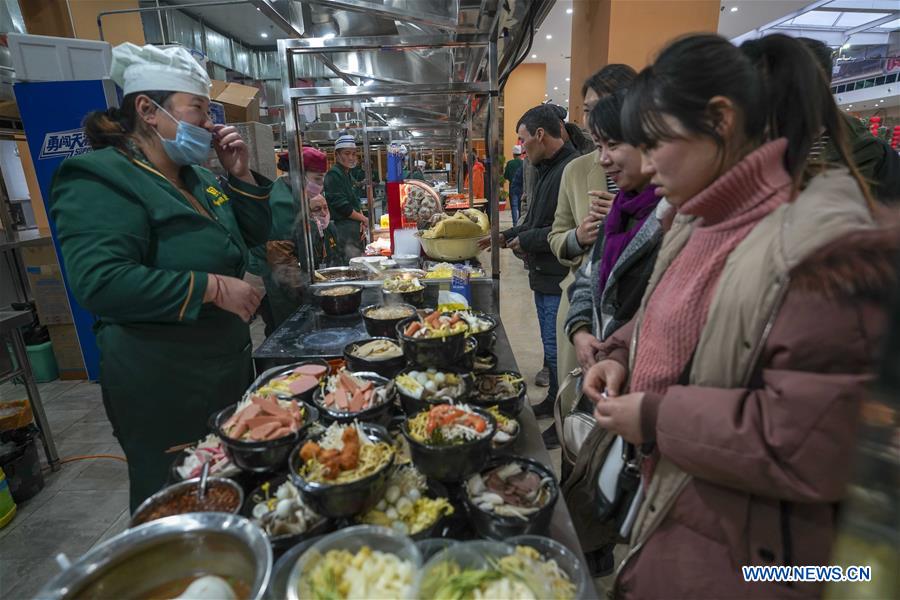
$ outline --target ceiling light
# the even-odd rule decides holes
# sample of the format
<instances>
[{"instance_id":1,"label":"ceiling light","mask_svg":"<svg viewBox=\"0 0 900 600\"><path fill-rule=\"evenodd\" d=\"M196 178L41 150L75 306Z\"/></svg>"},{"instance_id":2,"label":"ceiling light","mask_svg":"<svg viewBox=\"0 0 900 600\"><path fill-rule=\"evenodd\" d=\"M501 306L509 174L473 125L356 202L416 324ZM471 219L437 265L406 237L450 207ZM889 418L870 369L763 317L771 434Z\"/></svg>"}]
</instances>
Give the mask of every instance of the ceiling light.
<instances>
[{"instance_id":1,"label":"ceiling light","mask_svg":"<svg viewBox=\"0 0 900 600\"><path fill-rule=\"evenodd\" d=\"M738 12L739 8L736 6L729 9L731 10L729 11L733 13Z\"/></svg>"},{"instance_id":2,"label":"ceiling light","mask_svg":"<svg viewBox=\"0 0 900 600\"><path fill-rule=\"evenodd\" d=\"M264 32L263 32L260 34L262 38L268 38L268 34Z\"/></svg>"},{"instance_id":3,"label":"ceiling light","mask_svg":"<svg viewBox=\"0 0 900 600\"><path fill-rule=\"evenodd\" d=\"M569 15L573 14L573 8L567 8L566 10L566 14L570 14Z\"/></svg>"},{"instance_id":4,"label":"ceiling light","mask_svg":"<svg viewBox=\"0 0 900 600\"><path fill-rule=\"evenodd\" d=\"M570 78L568 77L564 79L566 80L564 81L569 82L570 80Z\"/></svg>"},{"instance_id":5,"label":"ceiling light","mask_svg":"<svg viewBox=\"0 0 900 600\"><path fill-rule=\"evenodd\" d=\"M537 54L532 54L531 57L532 59L536 59L537 58Z\"/></svg>"},{"instance_id":6,"label":"ceiling light","mask_svg":"<svg viewBox=\"0 0 900 600\"><path fill-rule=\"evenodd\" d=\"M841 50L845 50L850 48L852 44L849 41L845 43L840 47Z\"/></svg>"},{"instance_id":7,"label":"ceiling light","mask_svg":"<svg viewBox=\"0 0 900 600\"><path fill-rule=\"evenodd\" d=\"M328 40L332 39L336 37L336 34L332 32L329 32L322 36L324 38L322 39Z\"/></svg>"},{"instance_id":8,"label":"ceiling light","mask_svg":"<svg viewBox=\"0 0 900 600\"><path fill-rule=\"evenodd\" d=\"M545 93L545 97L548 97L548 95L549 94Z\"/></svg>"},{"instance_id":9,"label":"ceiling light","mask_svg":"<svg viewBox=\"0 0 900 600\"><path fill-rule=\"evenodd\" d=\"M559 87L558 89L558 86L554 86L553 90L556 91L558 91Z\"/></svg>"},{"instance_id":10,"label":"ceiling light","mask_svg":"<svg viewBox=\"0 0 900 600\"><path fill-rule=\"evenodd\" d=\"M849 104L849 107L852 107L853 105L854 104Z\"/></svg>"},{"instance_id":11,"label":"ceiling light","mask_svg":"<svg viewBox=\"0 0 900 600\"><path fill-rule=\"evenodd\" d=\"M566 99L565 102L568 103L569 103L569 99Z\"/></svg>"},{"instance_id":12,"label":"ceiling light","mask_svg":"<svg viewBox=\"0 0 900 600\"><path fill-rule=\"evenodd\" d=\"M547 40L551 40L552 39L552 35L550 34L546 34L546 36L545 36Z\"/></svg>"}]
</instances>

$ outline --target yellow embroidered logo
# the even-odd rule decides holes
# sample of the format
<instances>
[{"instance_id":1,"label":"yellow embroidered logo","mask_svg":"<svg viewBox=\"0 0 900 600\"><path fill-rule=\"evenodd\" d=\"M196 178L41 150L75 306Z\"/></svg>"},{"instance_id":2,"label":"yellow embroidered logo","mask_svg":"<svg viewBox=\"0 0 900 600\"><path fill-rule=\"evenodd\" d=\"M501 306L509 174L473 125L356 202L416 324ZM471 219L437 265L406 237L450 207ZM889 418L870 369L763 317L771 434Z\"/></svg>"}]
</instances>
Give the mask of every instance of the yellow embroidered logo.
<instances>
[{"instance_id":1,"label":"yellow embroidered logo","mask_svg":"<svg viewBox=\"0 0 900 600\"><path fill-rule=\"evenodd\" d=\"M216 206L220 206L229 200L228 196L223 193L214 187L210 186L205 190L213 199L213 204Z\"/></svg>"}]
</instances>

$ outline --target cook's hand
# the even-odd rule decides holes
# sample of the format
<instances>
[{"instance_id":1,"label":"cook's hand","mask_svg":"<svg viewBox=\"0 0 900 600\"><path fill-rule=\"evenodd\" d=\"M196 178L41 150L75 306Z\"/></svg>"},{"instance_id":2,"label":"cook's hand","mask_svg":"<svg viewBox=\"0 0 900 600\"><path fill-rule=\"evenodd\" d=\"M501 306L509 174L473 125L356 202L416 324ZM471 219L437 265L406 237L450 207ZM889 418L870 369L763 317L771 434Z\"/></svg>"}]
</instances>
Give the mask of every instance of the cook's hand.
<instances>
[{"instance_id":1,"label":"cook's hand","mask_svg":"<svg viewBox=\"0 0 900 600\"><path fill-rule=\"evenodd\" d=\"M589 191L588 194L591 200L589 211L589 215L593 220L600 221L605 220L611 208L615 195L606 191Z\"/></svg>"},{"instance_id":2,"label":"cook's hand","mask_svg":"<svg viewBox=\"0 0 900 600\"><path fill-rule=\"evenodd\" d=\"M516 255L522 254L522 251L519 237L516 237L506 243L505 247L511 249Z\"/></svg>"},{"instance_id":3,"label":"cook's hand","mask_svg":"<svg viewBox=\"0 0 900 600\"><path fill-rule=\"evenodd\" d=\"M588 371L584 378L583 387L585 394L595 403L601 401L605 395L613 397L617 396L621 393L627 374L625 367L616 361L605 359L593 365Z\"/></svg>"},{"instance_id":4,"label":"cook's hand","mask_svg":"<svg viewBox=\"0 0 900 600\"><path fill-rule=\"evenodd\" d=\"M644 442L641 430L641 405L645 395L642 391L619 396L607 396L595 404L594 416L599 426L621 436L626 441L636 445Z\"/></svg>"},{"instance_id":5,"label":"cook's hand","mask_svg":"<svg viewBox=\"0 0 900 600\"><path fill-rule=\"evenodd\" d=\"M235 177L248 183L256 184L250 171L250 161L248 147L234 126L218 124L213 127L214 139L214 147L219 160L225 170Z\"/></svg>"},{"instance_id":6,"label":"cook's hand","mask_svg":"<svg viewBox=\"0 0 900 600\"><path fill-rule=\"evenodd\" d=\"M240 317L244 322L249 322L256 311L262 299L263 295L242 279L209 273L207 287L204 296L204 302L211 302L217 306Z\"/></svg>"},{"instance_id":7,"label":"cook's hand","mask_svg":"<svg viewBox=\"0 0 900 600\"><path fill-rule=\"evenodd\" d=\"M572 340L576 351L576 355L578 363L585 372L596 363L596 353L602 345L599 339L594 336L587 329L582 329L573 334Z\"/></svg>"},{"instance_id":8,"label":"cook's hand","mask_svg":"<svg viewBox=\"0 0 900 600\"><path fill-rule=\"evenodd\" d=\"M582 247L588 247L593 245L596 241L598 237L600 228L603 221L594 219L589 213L576 229L576 236L577 240Z\"/></svg>"},{"instance_id":9,"label":"cook's hand","mask_svg":"<svg viewBox=\"0 0 900 600\"><path fill-rule=\"evenodd\" d=\"M491 247L491 240L490 235L478 241L478 246L481 250L490 249ZM507 247L505 237L501 232L498 238L498 246L501 248Z\"/></svg>"}]
</instances>

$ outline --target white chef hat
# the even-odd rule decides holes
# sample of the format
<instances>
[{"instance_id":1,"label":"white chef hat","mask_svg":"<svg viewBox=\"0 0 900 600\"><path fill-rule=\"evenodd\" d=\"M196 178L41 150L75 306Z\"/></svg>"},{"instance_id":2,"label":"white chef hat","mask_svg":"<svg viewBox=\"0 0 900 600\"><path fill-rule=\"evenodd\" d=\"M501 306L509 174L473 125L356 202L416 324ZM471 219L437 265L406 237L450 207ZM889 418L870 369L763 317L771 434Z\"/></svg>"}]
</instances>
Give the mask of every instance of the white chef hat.
<instances>
[{"instance_id":1,"label":"white chef hat","mask_svg":"<svg viewBox=\"0 0 900 600\"><path fill-rule=\"evenodd\" d=\"M126 42L112 49L112 64L110 77L123 89L125 95L137 92L157 91L182 92L209 98L211 83L208 74L187 49L177 46L162 48L150 45L140 46Z\"/></svg>"},{"instance_id":2,"label":"white chef hat","mask_svg":"<svg viewBox=\"0 0 900 600\"><path fill-rule=\"evenodd\" d=\"M347 149L355 149L357 148L355 140L352 135L341 135L335 143L334 150Z\"/></svg>"},{"instance_id":3,"label":"white chef hat","mask_svg":"<svg viewBox=\"0 0 900 600\"><path fill-rule=\"evenodd\" d=\"M513 146L512 151L514 155L520 154L522 153L522 149L521 145L518 145L518 144Z\"/></svg>"},{"instance_id":4,"label":"white chef hat","mask_svg":"<svg viewBox=\"0 0 900 600\"><path fill-rule=\"evenodd\" d=\"M401 145L400 148L400 153L405 155L406 154L408 153L408 150L406 145Z\"/></svg>"}]
</instances>

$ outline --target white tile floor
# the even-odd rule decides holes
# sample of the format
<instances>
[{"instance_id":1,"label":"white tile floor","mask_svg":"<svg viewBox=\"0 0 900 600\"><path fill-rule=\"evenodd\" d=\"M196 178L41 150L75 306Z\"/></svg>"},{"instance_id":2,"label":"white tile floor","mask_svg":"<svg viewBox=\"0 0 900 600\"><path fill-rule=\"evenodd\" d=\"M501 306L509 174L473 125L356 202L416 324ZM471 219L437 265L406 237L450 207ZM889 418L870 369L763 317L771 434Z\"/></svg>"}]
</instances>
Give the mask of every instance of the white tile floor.
<instances>
[{"instance_id":1,"label":"white tile floor","mask_svg":"<svg viewBox=\"0 0 900 600\"><path fill-rule=\"evenodd\" d=\"M67 461L58 472L45 471L46 486L36 497L20 505L16 516L8 526L0 530L0 598L11 600L30 598L58 570L54 558L60 551L72 558L79 556L98 543L124 530L128 522L128 485L126 463L112 459L99 458ZM65 459L102 454L124 456L106 418L98 385L93 383L57 381L40 385L40 391L60 456ZM501 253L501 315L520 369L530 384L542 364L543 359L536 316L526 272L521 262L507 250ZM7 384L0 387L0 401L27 397L23 387ZM533 403L541 402L547 389L530 385L529 396ZM251 328L255 346L262 341L262 324L258 320ZM559 470L559 450L550 452L554 468ZM541 420L542 429L552 421Z\"/></svg>"}]
</instances>

